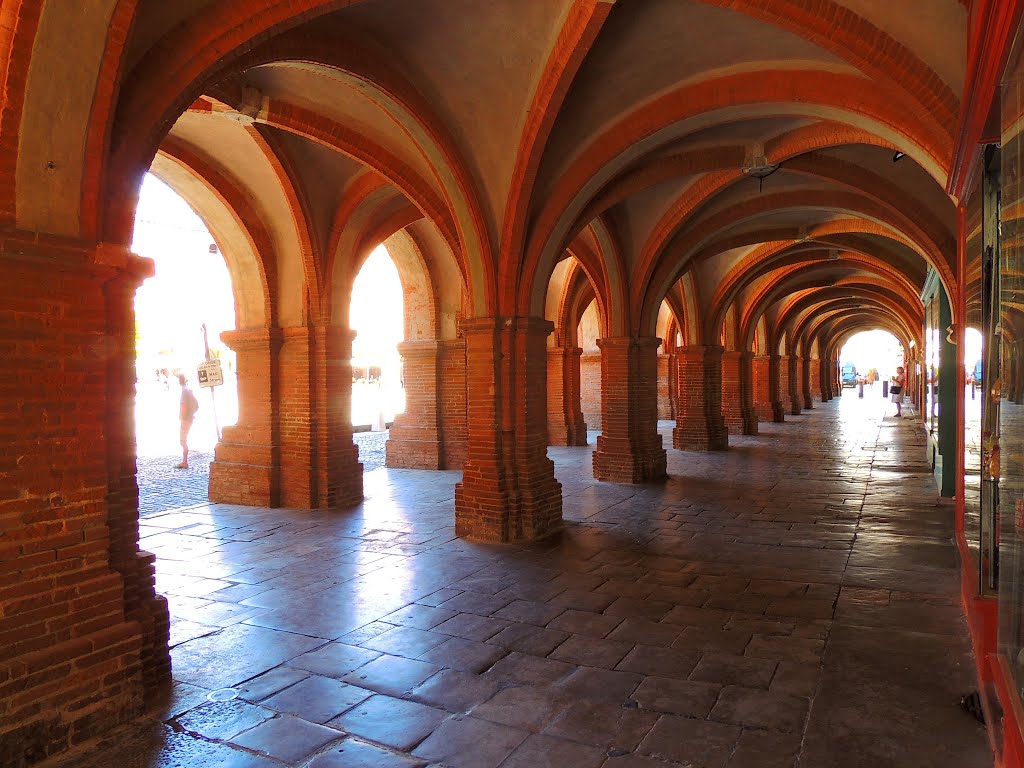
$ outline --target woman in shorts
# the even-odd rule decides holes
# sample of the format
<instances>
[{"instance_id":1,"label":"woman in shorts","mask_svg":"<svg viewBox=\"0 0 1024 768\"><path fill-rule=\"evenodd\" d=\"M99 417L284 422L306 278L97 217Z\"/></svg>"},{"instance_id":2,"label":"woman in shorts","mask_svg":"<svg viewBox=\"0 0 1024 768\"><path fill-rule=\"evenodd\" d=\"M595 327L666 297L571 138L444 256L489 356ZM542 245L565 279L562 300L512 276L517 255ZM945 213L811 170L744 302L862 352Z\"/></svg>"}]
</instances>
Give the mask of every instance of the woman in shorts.
<instances>
[{"instance_id":1,"label":"woman in shorts","mask_svg":"<svg viewBox=\"0 0 1024 768\"><path fill-rule=\"evenodd\" d=\"M903 387L905 382L904 367L897 367L896 374L892 376L889 390L892 402L896 404L896 417L902 417L902 411Z\"/></svg>"}]
</instances>

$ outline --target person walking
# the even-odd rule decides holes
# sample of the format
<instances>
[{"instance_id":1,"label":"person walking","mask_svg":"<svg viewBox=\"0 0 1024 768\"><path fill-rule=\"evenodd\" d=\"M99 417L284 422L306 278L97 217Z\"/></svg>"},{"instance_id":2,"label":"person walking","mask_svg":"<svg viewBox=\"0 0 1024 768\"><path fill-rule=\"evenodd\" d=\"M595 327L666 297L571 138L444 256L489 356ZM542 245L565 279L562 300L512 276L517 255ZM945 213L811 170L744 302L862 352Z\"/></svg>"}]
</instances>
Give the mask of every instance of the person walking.
<instances>
[{"instance_id":1,"label":"person walking","mask_svg":"<svg viewBox=\"0 0 1024 768\"><path fill-rule=\"evenodd\" d=\"M175 468L188 469L188 438L199 404L197 399L188 385L188 380L185 375L179 373L178 378L181 389L181 393L179 413L180 427L180 442L182 450L182 461Z\"/></svg>"},{"instance_id":2,"label":"person walking","mask_svg":"<svg viewBox=\"0 0 1024 768\"><path fill-rule=\"evenodd\" d=\"M905 380L904 368L901 366L896 368L896 374L892 376L889 390L892 402L896 403L896 417L902 418L902 410L903 388Z\"/></svg>"}]
</instances>

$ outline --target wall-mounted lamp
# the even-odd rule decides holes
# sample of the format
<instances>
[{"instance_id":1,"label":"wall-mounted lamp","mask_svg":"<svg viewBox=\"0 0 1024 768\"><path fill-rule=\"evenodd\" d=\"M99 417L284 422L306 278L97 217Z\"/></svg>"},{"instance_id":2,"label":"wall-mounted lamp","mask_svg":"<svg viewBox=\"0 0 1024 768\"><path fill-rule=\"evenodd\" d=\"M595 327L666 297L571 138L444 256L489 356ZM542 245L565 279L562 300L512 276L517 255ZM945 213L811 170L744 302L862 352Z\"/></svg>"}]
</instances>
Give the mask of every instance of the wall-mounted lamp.
<instances>
[{"instance_id":1,"label":"wall-mounted lamp","mask_svg":"<svg viewBox=\"0 0 1024 768\"><path fill-rule=\"evenodd\" d=\"M905 157L905 153L901 151L896 151L892 158L892 162L895 163Z\"/></svg>"},{"instance_id":2,"label":"wall-mounted lamp","mask_svg":"<svg viewBox=\"0 0 1024 768\"><path fill-rule=\"evenodd\" d=\"M953 338L956 331L956 327L955 324L951 324L947 329L946 341L952 345L956 345L957 341Z\"/></svg>"}]
</instances>

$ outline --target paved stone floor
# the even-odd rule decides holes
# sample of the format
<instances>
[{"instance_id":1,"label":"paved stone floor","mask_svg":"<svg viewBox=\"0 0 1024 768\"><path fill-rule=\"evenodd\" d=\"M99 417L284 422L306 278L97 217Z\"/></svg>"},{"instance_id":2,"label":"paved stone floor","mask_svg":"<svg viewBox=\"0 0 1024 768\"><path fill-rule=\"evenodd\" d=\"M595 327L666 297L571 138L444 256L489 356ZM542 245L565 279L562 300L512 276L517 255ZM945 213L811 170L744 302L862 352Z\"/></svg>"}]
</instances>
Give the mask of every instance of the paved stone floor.
<instances>
[{"instance_id":1,"label":"paved stone floor","mask_svg":"<svg viewBox=\"0 0 1024 768\"><path fill-rule=\"evenodd\" d=\"M992 765L983 728L957 707L958 696L973 686L972 658L957 601L957 562L951 542L952 506L938 505L924 459L923 436L910 419L883 418L884 402L845 397L750 437L736 437L726 454L669 453L669 483L638 487L594 483L590 472L591 448L551 449L565 496L566 533L555 541L524 547L478 546L453 537L453 488L460 474L379 469L366 473L366 502L354 511L327 513L214 505L145 515L142 546L158 554L159 588L171 601L175 689L161 709L64 766L229 768L405 766L611 768L818 768ZM228 687L233 700L212 702Z\"/></svg>"},{"instance_id":2,"label":"paved stone floor","mask_svg":"<svg viewBox=\"0 0 1024 768\"><path fill-rule=\"evenodd\" d=\"M191 450L188 470L179 470L174 467L181 459L180 453L165 455L140 455L137 460L137 471L140 499L140 512L141 516L192 506L205 505L208 500L209 464L213 459L213 453ZM365 473L384 466L387 432L362 432L354 435L354 441L359 448L361 460Z\"/></svg>"}]
</instances>

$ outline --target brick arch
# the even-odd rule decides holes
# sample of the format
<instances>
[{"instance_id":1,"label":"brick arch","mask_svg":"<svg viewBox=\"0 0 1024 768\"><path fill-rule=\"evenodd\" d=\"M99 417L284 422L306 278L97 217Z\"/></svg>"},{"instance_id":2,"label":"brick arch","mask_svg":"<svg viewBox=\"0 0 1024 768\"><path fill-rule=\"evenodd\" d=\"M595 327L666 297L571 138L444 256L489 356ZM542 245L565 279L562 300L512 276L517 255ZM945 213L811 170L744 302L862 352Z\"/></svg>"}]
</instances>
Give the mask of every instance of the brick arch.
<instances>
[{"instance_id":1,"label":"brick arch","mask_svg":"<svg viewBox=\"0 0 1024 768\"><path fill-rule=\"evenodd\" d=\"M162 146L159 154L185 171L210 191L222 207L221 211L211 210L186 189L156 167L151 172L166 183L194 209L217 240L230 273L236 312L236 323L239 328L254 328L271 327L276 323L277 275L276 253L269 233L251 202L248 194L239 183L183 143L169 139ZM251 250L249 255L224 245L228 238L225 228L234 225Z\"/></svg>"},{"instance_id":2,"label":"brick arch","mask_svg":"<svg viewBox=\"0 0 1024 768\"><path fill-rule=\"evenodd\" d=\"M543 263L556 257L560 241L589 200L641 154L657 147L685 128L705 128L724 119L734 123L739 115L757 116L770 106L772 116L813 116L841 123L857 124L884 140L898 139L905 152L944 183L952 145L950 136L934 126L929 126L895 102L884 90L861 78L829 72L811 71L763 71L734 74L684 85L665 93L625 115L593 139L555 182L547 205L537 213L537 224L529 240L526 255L521 307L537 305L537 287L534 280Z\"/></svg>"},{"instance_id":3,"label":"brick arch","mask_svg":"<svg viewBox=\"0 0 1024 768\"><path fill-rule=\"evenodd\" d=\"M891 289L881 280L872 280L862 277L841 281L831 287L818 290L807 295L794 298L777 314L773 336L777 340L787 333L799 339L816 312L824 310L831 302L872 300L886 306L889 312L900 319L908 330L923 322L923 312L914 313L906 309L908 298L916 300L916 296L909 297L901 291Z\"/></svg>"},{"instance_id":4,"label":"brick arch","mask_svg":"<svg viewBox=\"0 0 1024 768\"><path fill-rule=\"evenodd\" d=\"M376 247L423 217L417 207L402 202L400 198L394 198L390 201L395 207L385 205L373 211L361 222L362 226L353 233L350 259L334 259L332 272L329 277L330 315L323 319L335 325L347 326L350 299L355 279L367 259Z\"/></svg>"},{"instance_id":5,"label":"brick arch","mask_svg":"<svg viewBox=\"0 0 1024 768\"><path fill-rule=\"evenodd\" d=\"M826 288L835 284L827 273L834 271L835 267L830 261L807 267L799 267L788 270L778 279L763 287L748 303L742 315L740 335L744 349L750 349L753 329L759 318L766 313L770 306L781 300L788 294L817 289ZM769 346L774 345L777 341L769 331Z\"/></svg>"},{"instance_id":6,"label":"brick arch","mask_svg":"<svg viewBox=\"0 0 1024 768\"><path fill-rule=\"evenodd\" d=\"M293 224L298 240L305 288L300 298L305 305L301 316L307 318L320 318L322 311L321 305L324 286L322 271L322 247L316 234L309 199L302 186L298 172L278 138L264 127L253 125L245 130L267 160L275 175L287 201Z\"/></svg>"},{"instance_id":7,"label":"brick arch","mask_svg":"<svg viewBox=\"0 0 1024 768\"><path fill-rule=\"evenodd\" d=\"M567 280L559 314L559 327L563 329L567 336L566 343L571 332L571 342L575 345L579 326L586 311L591 303L595 302L600 324L603 328L607 322L605 313L593 283L582 266L577 262L577 266Z\"/></svg>"},{"instance_id":8,"label":"brick arch","mask_svg":"<svg viewBox=\"0 0 1024 768\"><path fill-rule=\"evenodd\" d=\"M786 265L791 268L802 263L820 263L824 261L819 249L807 250L805 257L801 258L799 253L794 254L795 249L806 247L807 243L799 241L770 241L763 243L748 254L731 270L721 282L715 296L709 306L709 324L704 330L704 337L711 339L724 320L724 313L743 289L768 272L776 268L779 261L793 254L797 261ZM903 273L885 260L868 253L845 250L841 253L844 263L851 263L883 276L901 285L908 296L916 297L915 284Z\"/></svg>"},{"instance_id":9,"label":"brick arch","mask_svg":"<svg viewBox=\"0 0 1024 768\"><path fill-rule=\"evenodd\" d=\"M574 320L569 314L572 309L572 302L580 300L578 296L572 295L583 289L580 281L589 285L592 294L592 300L596 301L602 332L607 334L608 316L608 307L603 291L598 289L604 279L599 257L587 244L583 238L577 238L567 252L575 261L575 265L566 279L558 316L561 328L575 330L589 301L580 308Z\"/></svg>"},{"instance_id":10,"label":"brick arch","mask_svg":"<svg viewBox=\"0 0 1024 768\"><path fill-rule=\"evenodd\" d=\"M698 0L705 3L731 9L794 33L839 56L870 76L893 84L942 125L949 126L950 135L959 113L959 99L950 87L926 64L909 49L848 7L832 0L729 0Z\"/></svg>"},{"instance_id":11,"label":"brick arch","mask_svg":"<svg viewBox=\"0 0 1024 768\"><path fill-rule=\"evenodd\" d=\"M854 192L804 190L752 198L716 212L697 222L673 242L672 249L662 255L657 270L645 284L637 277L633 284L632 300L635 314L642 328L649 324L652 311L666 287L685 267L695 250L717 233L756 217L787 210L824 210L868 218L888 227L891 232L900 233L922 257L936 269L947 285L955 284L952 267L946 254L907 215L875 202L868 197Z\"/></svg>"},{"instance_id":12,"label":"brick arch","mask_svg":"<svg viewBox=\"0 0 1024 768\"><path fill-rule=\"evenodd\" d=\"M388 178L435 221L454 251L464 261L463 272L473 277L469 282L474 305L484 312L493 293L494 266L487 226L472 178L450 135L419 93L393 68L386 56L369 48L365 40L352 39L340 46L336 38L306 31L276 38L252 49L224 58L200 80L184 83L182 93L154 124L147 124L141 113L131 110L132 99L145 101L150 95L137 88L126 93L118 108L118 132L123 136L134 131L160 134L188 100L209 89L211 81L265 63L298 60L329 67L354 81L401 126L430 166L433 179L422 179L397 157L372 141L314 112L278 102L280 125L268 114L266 122L302 134L341 151ZM132 176L133 154L145 157L151 138L119 144L111 161L112 177ZM106 230L115 230L124 213L109 215Z\"/></svg>"},{"instance_id":13,"label":"brick arch","mask_svg":"<svg viewBox=\"0 0 1024 768\"><path fill-rule=\"evenodd\" d=\"M0 158L3 158L4 169L0 176L0 222L13 223L16 218L17 192L16 166L20 133L21 114L24 104L30 62L43 4L42 0L5 0L0 6L0 92L4 97L0 105Z\"/></svg>"},{"instance_id":14,"label":"brick arch","mask_svg":"<svg viewBox=\"0 0 1024 768\"><path fill-rule=\"evenodd\" d=\"M404 334L407 341L438 339L438 300L433 278L421 245L408 229L403 227L381 242L397 268L403 291ZM364 257L355 271L356 277L365 261Z\"/></svg>"},{"instance_id":15,"label":"brick arch","mask_svg":"<svg viewBox=\"0 0 1024 768\"><path fill-rule=\"evenodd\" d=\"M825 343L829 358L838 354L842 346L852 336L861 332L880 328L893 334L903 345L905 350L909 348L909 341L914 337L906 335L905 331L886 316L878 317L862 313L856 313L838 322L837 327L831 328ZM919 344L920 340L914 340Z\"/></svg>"},{"instance_id":16,"label":"brick arch","mask_svg":"<svg viewBox=\"0 0 1024 768\"><path fill-rule=\"evenodd\" d=\"M612 8L613 3L606 0L574 0L558 37L539 78L525 121L510 182L499 248L500 254L518 254L523 250L529 212L538 170L550 134L572 82ZM503 293L499 300L499 311L514 316L522 263L516 259L502 259L499 264L497 288Z\"/></svg>"}]
</instances>

